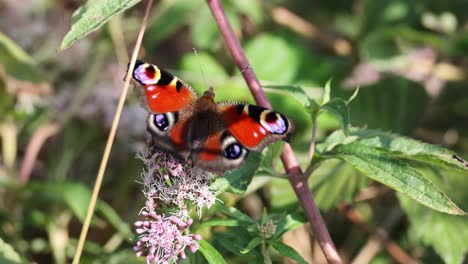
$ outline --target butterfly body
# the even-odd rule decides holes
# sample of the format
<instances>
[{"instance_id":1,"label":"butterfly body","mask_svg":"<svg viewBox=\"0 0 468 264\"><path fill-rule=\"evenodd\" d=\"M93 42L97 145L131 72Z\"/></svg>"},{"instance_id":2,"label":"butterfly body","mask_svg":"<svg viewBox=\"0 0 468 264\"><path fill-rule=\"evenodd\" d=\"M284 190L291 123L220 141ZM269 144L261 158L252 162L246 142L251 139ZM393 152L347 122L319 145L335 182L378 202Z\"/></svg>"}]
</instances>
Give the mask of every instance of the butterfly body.
<instances>
[{"instance_id":1,"label":"butterfly body","mask_svg":"<svg viewBox=\"0 0 468 264\"><path fill-rule=\"evenodd\" d=\"M142 105L149 113L147 120L147 128L153 139L155 146L170 153L177 159L190 162L195 166L221 174L227 170L240 167L250 151L262 151L268 144L280 140L288 140L294 129L293 123L283 115L277 112L258 106L232 102L215 102L212 87L199 97L191 87L170 73L151 64L137 60L133 74L133 82Z\"/></svg>"}]
</instances>

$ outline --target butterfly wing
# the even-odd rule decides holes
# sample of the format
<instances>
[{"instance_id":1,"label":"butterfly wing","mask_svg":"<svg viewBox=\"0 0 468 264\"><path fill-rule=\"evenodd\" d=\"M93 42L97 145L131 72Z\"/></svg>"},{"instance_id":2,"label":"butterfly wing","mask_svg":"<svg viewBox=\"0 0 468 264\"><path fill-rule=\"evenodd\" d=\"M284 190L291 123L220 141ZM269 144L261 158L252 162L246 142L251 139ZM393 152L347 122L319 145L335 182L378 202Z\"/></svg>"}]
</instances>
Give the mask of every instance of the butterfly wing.
<instances>
[{"instance_id":1,"label":"butterfly wing","mask_svg":"<svg viewBox=\"0 0 468 264\"><path fill-rule=\"evenodd\" d=\"M187 84L167 71L156 66L142 61L137 61L132 75L134 85L142 106L152 113L158 113L177 112L191 106L198 97L194 90Z\"/></svg>"},{"instance_id":2,"label":"butterfly wing","mask_svg":"<svg viewBox=\"0 0 468 264\"><path fill-rule=\"evenodd\" d=\"M193 109L194 102L198 99L197 95L189 85L167 71L156 66L142 61L137 61L132 75L133 77L132 81L135 85L135 89L142 105L149 113L147 120L147 129L151 134L155 145L161 149L166 151L181 159L186 159L189 153L186 143L186 139L188 128L187 123Z\"/></svg>"},{"instance_id":3,"label":"butterfly wing","mask_svg":"<svg viewBox=\"0 0 468 264\"><path fill-rule=\"evenodd\" d=\"M294 125L287 117L280 113L259 106L239 103L222 102L217 104L227 129L232 136L246 148L253 151L261 151L268 145L276 141L281 140L289 141L290 137L294 130Z\"/></svg>"},{"instance_id":4,"label":"butterfly wing","mask_svg":"<svg viewBox=\"0 0 468 264\"><path fill-rule=\"evenodd\" d=\"M210 120L202 121L193 120L195 125L199 123L211 129L208 133L208 138L203 143L199 150L194 152L194 165L212 171L222 174L227 170L231 169L238 168L244 163L250 151L261 151L269 144L279 140L284 140L288 141L294 130L294 125L290 120L280 113L258 106L245 104L225 102L221 102L216 105L216 115L212 114Z\"/></svg>"}]
</instances>

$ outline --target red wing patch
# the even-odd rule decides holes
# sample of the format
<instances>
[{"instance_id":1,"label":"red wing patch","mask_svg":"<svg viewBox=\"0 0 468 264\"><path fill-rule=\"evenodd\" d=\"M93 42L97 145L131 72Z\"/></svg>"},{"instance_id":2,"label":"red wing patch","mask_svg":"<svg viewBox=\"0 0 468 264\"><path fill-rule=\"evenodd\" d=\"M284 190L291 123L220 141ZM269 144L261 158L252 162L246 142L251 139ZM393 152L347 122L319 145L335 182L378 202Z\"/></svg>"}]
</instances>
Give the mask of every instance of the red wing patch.
<instances>
[{"instance_id":1,"label":"red wing patch","mask_svg":"<svg viewBox=\"0 0 468 264\"><path fill-rule=\"evenodd\" d=\"M244 146L249 149L256 148L270 133L262 126L260 122L251 117L246 109L246 105L241 104L237 105L220 105L219 107L222 113L222 116L225 123L229 132Z\"/></svg>"},{"instance_id":2,"label":"red wing patch","mask_svg":"<svg viewBox=\"0 0 468 264\"><path fill-rule=\"evenodd\" d=\"M190 104L196 99L186 86L181 86L181 88L177 90L176 85L170 85L165 86L151 85L145 86L145 93L148 107L152 112L156 113L160 113L173 112L178 111Z\"/></svg>"},{"instance_id":3,"label":"red wing patch","mask_svg":"<svg viewBox=\"0 0 468 264\"><path fill-rule=\"evenodd\" d=\"M187 128L186 126L187 122L181 121L179 121L170 129L169 136L170 139L174 145L179 151L183 151L186 150L186 140Z\"/></svg>"},{"instance_id":4,"label":"red wing patch","mask_svg":"<svg viewBox=\"0 0 468 264\"><path fill-rule=\"evenodd\" d=\"M179 111L194 102L198 97L191 87L167 71L159 68L152 64L146 63L141 61L137 61L133 73L133 79L140 87L141 85L145 93L139 92L140 96L145 96L141 100L146 103L147 108L154 113L163 113Z\"/></svg>"},{"instance_id":5,"label":"red wing patch","mask_svg":"<svg viewBox=\"0 0 468 264\"><path fill-rule=\"evenodd\" d=\"M221 141L221 132L214 135L210 135L205 142L205 144L202 150L198 155L198 159L202 161L212 161L217 159L220 155L222 150Z\"/></svg>"}]
</instances>

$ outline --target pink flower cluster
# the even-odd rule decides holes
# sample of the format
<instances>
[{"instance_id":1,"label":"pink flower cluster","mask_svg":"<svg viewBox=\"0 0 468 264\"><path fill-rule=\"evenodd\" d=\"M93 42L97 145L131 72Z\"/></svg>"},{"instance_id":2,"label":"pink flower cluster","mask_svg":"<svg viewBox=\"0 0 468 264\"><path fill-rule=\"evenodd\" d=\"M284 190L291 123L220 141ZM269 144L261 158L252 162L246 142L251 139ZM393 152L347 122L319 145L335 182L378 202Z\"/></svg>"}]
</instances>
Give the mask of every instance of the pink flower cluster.
<instances>
[{"instance_id":1,"label":"pink flower cluster","mask_svg":"<svg viewBox=\"0 0 468 264\"><path fill-rule=\"evenodd\" d=\"M183 164L173 159L169 154L162 152L157 152L152 155L145 156L140 154L139 156L146 165L147 170L143 172L142 176L144 180L144 191L147 197L155 197L162 202L168 205L173 205L184 209L188 200L195 206L200 217L203 207L209 208L216 202L216 197L213 192L209 190L209 184L211 180L211 173L202 170L198 168Z\"/></svg>"},{"instance_id":2,"label":"pink flower cluster","mask_svg":"<svg viewBox=\"0 0 468 264\"><path fill-rule=\"evenodd\" d=\"M179 257L185 259L186 257L184 250L188 247L191 252L197 252L199 245L198 241L201 240L201 236L196 234L185 234L193 221L188 215L188 211L184 209L166 218L164 214L160 215L155 212L148 212L144 208L140 214L146 217L146 221L139 221L135 222L136 229L139 239L133 249L137 252L137 256L146 256L147 263L161 263L163 264L176 262Z\"/></svg>"},{"instance_id":3,"label":"pink flower cluster","mask_svg":"<svg viewBox=\"0 0 468 264\"><path fill-rule=\"evenodd\" d=\"M189 228L193 222L187 209L191 206L196 207L197 212L200 217L203 207L209 207L214 204L216 198L214 194L208 187L211 180L211 173L180 163L172 158L169 154L162 152L156 152L149 150L148 153L139 153L138 157L143 161L146 167L142 174L144 188L143 192L146 198L145 206L140 213L145 219L135 223L138 239L134 248L138 256L146 256L147 263L175 263L179 258L185 258L185 249L196 252L199 246L200 235L190 233ZM169 216L161 212L163 208L172 212Z\"/></svg>"}]
</instances>

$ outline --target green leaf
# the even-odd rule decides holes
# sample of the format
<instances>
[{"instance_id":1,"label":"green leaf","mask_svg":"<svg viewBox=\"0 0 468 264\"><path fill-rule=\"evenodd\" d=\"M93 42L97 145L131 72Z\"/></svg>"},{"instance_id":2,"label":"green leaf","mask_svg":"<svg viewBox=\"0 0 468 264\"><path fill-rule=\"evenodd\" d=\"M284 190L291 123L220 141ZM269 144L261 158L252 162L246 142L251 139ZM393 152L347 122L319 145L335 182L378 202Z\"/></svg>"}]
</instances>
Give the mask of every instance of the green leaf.
<instances>
[{"instance_id":1,"label":"green leaf","mask_svg":"<svg viewBox=\"0 0 468 264\"><path fill-rule=\"evenodd\" d=\"M262 85L266 92L271 92L269 91L284 93L290 95L295 99L303 106L307 108L316 109L318 109L318 104L313 100L312 96L307 93L305 88L301 86L285 85ZM308 88L307 91L309 91L314 88ZM318 96L320 92L319 92L314 96L316 97ZM321 88L316 88L319 89Z\"/></svg>"},{"instance_id":2,"label":"green leaf","mask_svg":"<svg viewBox=\"0 0 468 264\"><path fill-rule=\"evenodd\" d=\"M169 0L165 0L158 3L153 9L151 14L147 32L144 41L146 47L154 47L161 41L167 38L172 34L177 32L178 30L191 21L194 12L204 5L204 1L190 0L179 0L175 1Z\"/></svg>"},{"instance_id":3,"label":"green leaf","mask_svg":"<svg viewBox=\"0 0 468 264\"><path fill-rule=\"evenodd\" d=\"M323 105L327 104L330 100L331 96L331 80L328 80L324 88L324 93L322 99L322 105Z\"/></svg>"},{"instance_id":4,"label":"green leaf","mask_svg":"<svg viewBox=\"0 0 468 264\"><path fill-rule=\"evenodd\" d=\"M307 264L308 262L296 251L291 247L279 241L270 241L266 241L283 256L289 257L290 258L296 261L300 264Z\"/></svg>"},{"instance_id":5,"label":"green leaf","mask_svg":"<svg viewBox=\"0 0 468 264\"><path fill-rule=\"evenodd\" d=\"M220 40L221 34L215 22L208 6L204 5L201 9L197 10L197 19L191 21L190 28L191 37L196 48L208 49L213 47L213 44L221 44ZM192 14L193 18L193 12L189 12Z\"/></svg>"},{"instance_id":6,"label":"green leaf","mask_svg":"<svg viewBox=\"0 0 468 264\"><path fill-rule=\"evenodd\" d=\"M340 120L341 128L344 132L346 136L348 134L349 122L349 108L345 100L335 98L331 100L324 104L320 107L320 110L325 110L332 114Z\"/></svg>"},{"instance_id":7,"label":"green leaf","mask_svg":"<svg viewBox=\"0 0 468 264\"><path fill-rule=\"evenodd\" d=\"M279 83L291 83L298 72L300 64L299 61L300 59L296 49L290 41L277 35L264 34L256 37L246 44L245 49L246 55L250 60L252 67L255 71L259 79ZM274 63L270 63L272 58L272 54L275 54Z\"/></svg>"},{"instance_id":8,"label":"green leaf","mask_svg":"<svg viewBox=\"0 0 468 264\"><path fill-rule=\"evenodd\" d=\"M245 225L245 223L240 221L236 219L210 219L202 222L198 225L196 225L193 229L193 231L199 230L206 227L219 226L227 226L231 227Z\"/></svg>"},{"instance_id":9,"label":"green leaf","mask_svg":"<svg viewBox=\"0 0 468 264\"><path fill-rule=\"evenodd\" d=\"M213 243L219 244L228 251L233 253L239 256L246 256L240 253L245 247L248 243L252 236L247 232L245 227L239 228L234 227L229 229L230 230L220 233L213 233L214 241ZM246 254L249 256L254 256L259 255L255 249Z\"/></svg>"},{"instance_id":10,"label":"green leaf","mask_svg":"<svg viewBox=\"0 0 468 264\"><path fill-rule=\"evenodd\" d=\"M357 96L359 93L360 87L358 86L350 97L347 102L347 104L351 103Z\"/></svg>"},{"instance_id":11,"label":"green leaf","mask_svg":"<svg viewBox=\"0 0 468 264\"><path fill-rule=\"evenodd\" d=\"M468 163L454 152L439 146L426 143L410 138L387 132L377 130L354 128L352 128L347 138L341 131L336 131L329 136L324 143L318 145L317 150L321 152L325 151L329 151L339 144L348 144L358 140L361 144L375 148L381 148L390 152L394 155L411 161L416 161L435 166L454 169L463 173L468 174Z\"/></svg>"},{"instance_id":12,"label":"green leaf","mask_svg":"<svg viewBox=\"0 0 468 264\"><path fill-rule=\"evenodd\" d=\"M229 207L221 203L216 203L216 207L223 213L229 216L242 222L247 223L250 225L255 223L256 222L247 215L243 213L239 210L233 207Z\"/></svg>"},{"instance_id":13,"label":"green leaf","mask_svg":"<svg viewBox=\"0 0 468 264\"><path fill-rule=\"evenodd\" d=\"M344 161L335 159L327 159L318 166L311 176L314 180L309 182L309 187L314 195L314 199L318 207L322 210L326 211L335 207L345 201L351 203L360 190L366 187L369 181L370 180ZM313 164L317 163L317 159L313 159Z\"/></svg>"},{"instance_id":14,"label":"green leaf","mask_svg":"<svg viewBox=\"0 0 468 264\"><path fill-rule=\"evenodd\" d=\"M258 246L262 242L262 238L260 237L255 237L249 242L245 248L240 251L242 254L246 254L250 252L253 249Z\"/></svg>"},{"instance_id":15,"label":"green leaf","mask_svg":"<svg viewBox=\"0 0 468 264\"><path fill-rule=\"evenodd\" d=\"M45 80L40 72L38 71L36 63L34 61L23 49L7 36L0 32L0 65L4 66L6 74L13 77L18 80L29 81L34 83L41 82ZM2 77L0 74L0 78Z\"/></svg>"},{"instance_id":16,"label":"green leaf","mask_svg":"<svg viewBox=\"0 0 468 264\"><path fill-rule=\"evenodd\" d=\"M465 214L448 196L432 183L423 177L417 170L393 156L384 150L367 146L358 142L354 142L349 144L336 146L329 154L337 157L343 160L362 172L369 177L409 196L419 202L425 205L441 212L445 212L451 214Z\"/></svg>"},{"instance_id":17,"label":"green leaf","mask_svg":"<svg viewBox=\"0 0 468 264\"><path fill-rule=\"evenodd\" d=\"M250 18L251 19L256 23L260 23L263 18L264 13L261 7L261 3L255 1L245 0L235 0L237 1L228 2L233 5L233 7Z\"/></svg>"},{"instance_id":18,"label":"green leaf","mask_svg":"<svg viewBox=\"0 0 468 264\"><path fill-rule=\"evenodd\" d=\"M129 238L133 236L133 234L130 227L127 222L123 220L115 210L115 209L110 206L109 204L102 200L99 200L97 204L97 211L99 211L109 222L122 236L122 237Z\"/></svg>"},{"instance_id":19,"label":"green leaf","mask_svg":"<svg viewBox=\"0 0 468 264\"><path fill-rule=\"evenodd\" d=\"M445 263L463 263L463 259L465 259L468 252L468 218L465 216L455 216L437 212L421 205L415 202L404 195L398 195L400 204L405 212L410 224L409 229L406 233L410 236L410 240L420 242L427 246L432 246L437 253L444 259ZM468 182L464 174L443 170L424 169L424 174L437 183L443 183L444 188L452 190L451 194L456 200L461 202L465 209L468 205L468 194L466 191L468 188ZM420 246L419 244L414 246Z\"/></svg>"},{"instance_id":20,"label":"green leaf","mask_svg":"<svg viewBox=\"0 0 468 264\"><path fill-rule=\"evenodd\" d=\"M73 19L71 29L64 38L60 46L59 50L63 50L69 47L75 41L84 37L93 31L97 30L113 16L126 10L137 4L141 0L101 0L99 1L88 1L86 5L82 6L77 13L78 18Z\"/></svg>"},{"instance_id":21,"label":"green leaf","mask_svg":"<svg viewBox=\"0 0 468 264\"><path fill-rule=\"evenodd\" d=\"M208 50L215 50L223 44L222 37L221 33L217 25L214 20L208 5L204 5L196 12L195 16L198 18L190 20L191 31L190 31L193 43L194 43L195 47ZM227 4L224 10L226 16L235 32L239 32L241 30L241 26L239 18L232 10ZM193 18L194 14L194 10L190 10L191 18Z\"/></svg>"},{"instance_id":22,"label":"green leaf","mask_svg":"<svg viewBox=\"0 0 468 264\"><path fill-rule=\"evenodd\" d=\"M179 68L183 70L181 73L186 81L190 80L190 84L201 94L205 91L211 86L215 87L215 92L217 98L219 98L220 94L224 93L223 89L216 89L218 87L218 83L224 83L228 79L228 75L223 67L213 56L208 53L204 52L198 52L197 50L197 55L193 53L186 54L182 57Z\"/></svg>"},{"instance_id":23,"label":"green leaf","mask_svg":"<svg viewBox=\"0 0 468 264\"><path fill-rule=\"evenodd\" d=\"M86 214L91 198L91 193L89 189L83 185L79 183L66 183L61 186L64 198L65 201L80 221L84 221Z\"/></svg>"},{"instance_id":24,"label":"green leaf","mask_svg":"<svg viewBox=\"0 0 468 264\"><path fill-rule=\"evenodd\" d=\"M6 243L0 237L0 263L9 264L14 264L23 263L20 256L19 255L10 245Z\"/></svg>"},{"instance_id":25,"label":"green leaf","mask_svg":"<svg viewBox=\"0 0 468 264\"><path fill-rule=\"evenodd\" d=\"M365 126L371 128L378 128L384 130L388 130L407 135L413 135L425 113L426 113L429 101L428 96L423 86L419 83L413 82L400 77L390 77L372 85L367 85L359 90L359 95L350 104L352 114L349 122L356 126ZM335 96L342 98L352 97L352 91L345 91L338 89L334 89Z\"/></svg>"},{"instance_id":26,"label":"green leaf","mask_svg":"<svg viewBox=\"0 0 468 264\"><path fill-rule=\"evenodd\" d=\"M280 154L281 153L284 146L284 142L277 142L268 146L267 150L262 152L262 157L261 162L257 171L257 175L262 172L267 172L271 171L274 164L275 158L277 158Z\"/></svg>"},{"instance_id":27,"label":"green leaf","mask_svg":"<svg viewBox=\"0 0 468 264\"><path fill-rule=\"evenodd\" d=\"M269 239L271 240L276 240L280 238L285 233L298 227L303 224L307 222L307 220L305 216L302 212L298 212L300 213L288 214L286 215L281 217L281 218L276 225L276 231L274 235Z\"/></svg>"},{"instance_id":28,"label":"green leaf","mask_svg":"<svg viewBox=\"0 0 468 264\"><path fill-rule=\"evenodd\" d=\"M210 244L204 240L200 240L202 241L199 241L200 245L199 249L198 249L204 256L208 263L213 264L221 264L226 263L226 262L220 253Z\"/></svg>"},{"instance_id":29,"label":"green leaf","mask_svg":"<svg viewBox=\"0 0 468 264\"><path fill-rule=\"evenodd\" d=\"M237 194L241 195L245 192L261 162L261 154L257 152L250 152L248 157L246 161L241 168L228 171L221 177L219 177L210 185L210 189L216 191L216 193L221 193L227 191Z\"/></svg>"}]
</instances>

